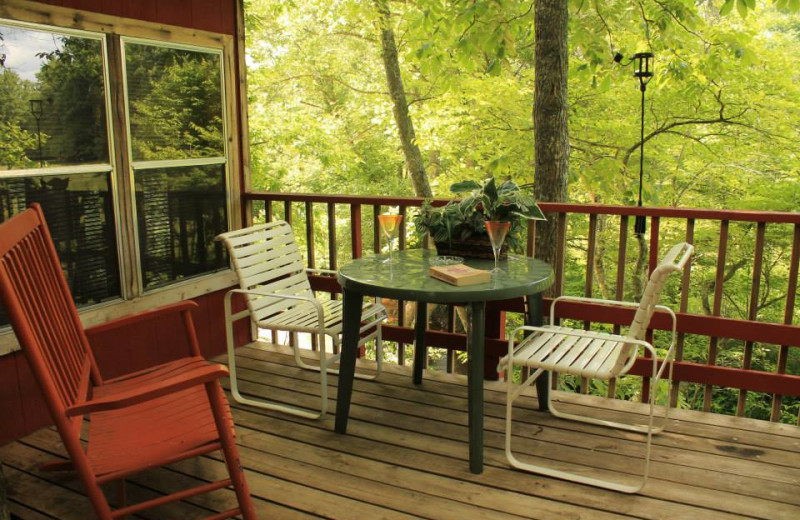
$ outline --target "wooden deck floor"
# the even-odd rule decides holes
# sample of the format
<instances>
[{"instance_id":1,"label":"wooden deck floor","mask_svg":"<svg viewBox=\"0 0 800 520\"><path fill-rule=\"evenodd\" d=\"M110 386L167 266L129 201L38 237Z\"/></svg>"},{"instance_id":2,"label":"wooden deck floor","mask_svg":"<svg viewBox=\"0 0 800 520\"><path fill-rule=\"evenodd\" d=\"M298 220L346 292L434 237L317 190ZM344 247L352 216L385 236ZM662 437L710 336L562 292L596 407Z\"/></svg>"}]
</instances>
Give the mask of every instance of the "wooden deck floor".
<instances>
[{"instance_id":1,"label":"wooden deck floor","mask_svg":"<svg viewBox=\"0 0 800 520\"><path fill-rule=\"evenodd\" d=\"M694 412L678 411L665 433L656 438L653 456L654 476L640 495L631 496L510 470L503 455L504 397L500 383L487 383L485 434L486 471L481 475L469 474L467 461L466 390L464 377L428 372L421 388L414 388L408 367L389 366L378 381L356 381L348 436L333 434L333 414L318 422L235 406L234 413L242 458L261 519L310 519L363 520L420 518L450 520L495 519L594 519L628 518L692 520L750 518L769 520L800 518L800 428ZM4 462L12 514L27 520L53 519L78 520L93 518L78 481L68 473L40 473L36 465L63 452L54 429L44 429L0 449L0 461ZM641 436L557 420L535 410L535 397L521 397L517 447L561 467L575 468L579 461L625 473L639 471L640 461L628 454L642 454ZM242 348L239 359L244 391L290 403L310 406L318 389L312 373L297 369L286 352ZM137 501L202 480L210 479L225 470L218 457L188 461L141 475L128 484L129 501ZM199 518L232 506L233 492L223 491L149 512L139 518L165 520ZM613 406L612 415L630 416L637 407L598 399L581 411ZM570 408L574 400L559 394Z\"/></svg>"}]
</instances>

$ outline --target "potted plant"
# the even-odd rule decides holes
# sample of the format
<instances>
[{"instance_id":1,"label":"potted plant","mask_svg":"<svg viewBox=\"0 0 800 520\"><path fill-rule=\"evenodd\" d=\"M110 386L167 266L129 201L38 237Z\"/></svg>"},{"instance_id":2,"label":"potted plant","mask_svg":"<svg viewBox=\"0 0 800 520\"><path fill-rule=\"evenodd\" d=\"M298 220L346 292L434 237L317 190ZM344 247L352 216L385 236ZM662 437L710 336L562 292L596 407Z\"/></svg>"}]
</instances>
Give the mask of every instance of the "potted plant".
<instances>
[{"instance_id":1,"label":"potted plant","mask_svg":"<svg viewBox=\"0 0 800 520\"><path fill-rule=\"evenodd\" d=\"M509 246L514 247L520 243L526 220L544 220L544 216L533 195L531 185L520 186L511 180L506 180L498 185L493 176L481 182L471 180L454 183L450 188L451 193L464 195L460 200L452 200L444 206L434 207L429 200L424 201L419 213L413 217L416 233L421 236L427 233L435 242L439 254L452 254L460 256L493 258L493 253L486 229L486 221L510 223L508 238L499 254L505 258Z\"/></svg>"}]
</instances>

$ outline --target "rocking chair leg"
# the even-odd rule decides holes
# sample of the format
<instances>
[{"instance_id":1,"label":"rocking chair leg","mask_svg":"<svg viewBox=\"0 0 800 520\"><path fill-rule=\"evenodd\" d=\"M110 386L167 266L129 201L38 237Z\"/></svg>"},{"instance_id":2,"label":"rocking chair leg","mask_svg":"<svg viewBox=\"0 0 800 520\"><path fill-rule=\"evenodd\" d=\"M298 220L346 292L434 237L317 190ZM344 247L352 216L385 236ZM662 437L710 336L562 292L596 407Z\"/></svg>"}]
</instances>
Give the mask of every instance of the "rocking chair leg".
<instances>
[{"instance_id":1,"label":"rocking chair leg","mask_svg":"<svg viewBox=\"0 0 800 520\"><path fill-rule=\"evenodd\" d=\"M124 478L117 481L117 508L122 508L127 505L126 482ZM117 518L120 520L125 520L126 516L121 516Z\"/></svg>"},{"instance_id":2,"label":"rocking chair leg","mask_svg":"<svg viewBox=\"0 0 800 520\"><path fill-rule=\"evenodd\" d=\"M225 411L226 404L222 393L222 389L218 381L211 382L205 385L212 408L223 451L225 462L229 472L231 481L239 504L241 515L244 520L257 520L254 508L239 456L232 429L232 425L228 422Z\"/></svg>"}]
</instances>

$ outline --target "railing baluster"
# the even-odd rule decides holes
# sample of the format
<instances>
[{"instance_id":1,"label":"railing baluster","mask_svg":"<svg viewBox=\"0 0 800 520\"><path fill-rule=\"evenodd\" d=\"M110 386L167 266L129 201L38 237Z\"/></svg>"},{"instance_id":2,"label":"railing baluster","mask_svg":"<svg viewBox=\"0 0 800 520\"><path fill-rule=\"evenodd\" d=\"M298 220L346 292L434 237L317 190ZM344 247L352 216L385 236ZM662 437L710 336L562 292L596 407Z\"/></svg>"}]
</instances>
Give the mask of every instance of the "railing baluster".
<instances>
[{"instance_id":1,"label":"railing baluster","mask_svg":"<svg viewBox=\"0 0 800 520\"><path fill-rule=\"evenodd\" d=\"M720 226L720 238L716 268L716 273L714 291L714 300L712 312L712 316L720 316L725 272L725 266L729 227L729 220L722 220ZM718 336L712 336L710 339L707 365L716 365L718 340ZM710 411L712 394L712 385L706 384L704 389L703 410Z\"/></svg>"},{"instance_id":2,"label":"railing baluster","mask_svg":"<svg viewBox=\"0 0 800 520\"><path fill-rule=\"evenodd\" d=\"M397 304L398 326L406 326L405 313L405 305L403 301L398 301ZM398 365L405 365L405 344L402 342L398 342Z\"/></svg>"},{"instance_id":3,"label":"railing baluster","mask_svg":"<svg viewBox=\"0 0 800 520\"><path fill-rule=\"evenodd\" d=\"M589 229L587 251L587 258L585 274L584 296L590 298L593 293L594 271L596 247L597 243L597 232L598 216L595 214L591 214L589 220ZM588 393L589 379L582 377L580 379L580 393ZM590 330L591 326L591 321L584 321L584 330Z\"/></svg>"},{"instance_id":4,"label":"railing baluster","mask_svg":"<svg viewBox=\"0 0 800 520\"><path fill-rule=\"evenodd\" d=\"M536 220L528 220L526 230L527 235L526 242L526 256L531 257L535 257L535 250L536 228Z\"/></svg>"},{"instance_id":5,"label":"railing baluster","mask_svg":"<svg viewBox=\"0 0 800 520\"><path fill-rule=\"evenodd\" d=\"M689 293L691 273L691 260L684 270L681 285L681 298L679 308L679 312L683 313L687 312L688 306ZM679 331L677 335L676 346L675 361L683 361L683 351L685 340L685 334ZM690 244L694 244L694 234L695 220L691 218L687 220L685 237L685 241ZM677 406L679 394L679 385L680 381L674 379L670 397L670 406L675 407Z\"/></svg>"},{"instance_id":6,"label":"railing baluster","mask_svg":"<svg viewBox=\"0 0 800 520\"><path fill-rule=\"evenodd\" d=\"M649 263L648 276L655 269L659 262L659 246L660 224L660 217L654 216L651 220L651 225L649 259Z\"/></svg>"},{"instance_id":7,"label":"railing baluster","mask_svg":"<svg viewBox=\"0 0 800 520\"><path fill-rule=\"evenodd\" d=\"M329 259L329 269L334 270L338 269L336 228L336 219L335 204L330 201L327 205L328 227L328 237Z\"/></svg>"},{"instance_id":8,"label":"railing baluster","mask_svg":"<svg viewBox=\"0 0 800 520\"><path fill-rule=\"evenodd\" d=\"M800 224L795 224L794 228L791 260L785 307L784 319L783 322L788 325L792 324L795 307L795 303L798 279L798 265L800 262ZM776 374L784 374L786 370L789 346L781 344L779 352ZM781 414L782 394L773 394L773 404L770 419L772 421L779 421Z\"/></svg>"},{"instance_id":9,"label":"railing baluster","mask_svg":"<svg viewBox=\"0 0 800 520\"><path fill-rule=\"evenodd\" d=\"M268 200L264 202L265 208L265 220L267 223L272 221L273 219L273 208L272 201Z\"/></svg>"},{"instance_id":10,"label":"railing baluster","mask_svg":"<svg viewBox=\"0 0 800 520\"><path fill-rule=\"evenodd\" d=\"M351 204L350 207L351 229L351 235L352 239L351 248L352 258L354 259L361 258L363 249L362 227L361 208L361 204Z\"/></svg>"},{"instance_id":11,"label":"railing baluster","mask_svg":"<svg viewBox=\"0 0 800 520\"><path fill-rule=\"evenodd\" d=\"M307 264L308 268L316 268L316 264L314 242L314 224L313 201L307 201L304 203L305 219L305 225ZM320 337L316 334L311 334L311 350L316 352L318 348L325 348L325 336Z\"/></svg>"},{"instance_id":12,"label":"railing baluster","mask_svg":"<svg viewBox=\"0 0 800 520\"><path fill-rule=\"evenodd\" d=\"M398 246L400 250L404 250L406 247L406 241L407 219L407 206L399 206L399 214L402 217L400 225L399 234L399 244Z\"/></svg>"},{"instance_id":13,"label":"railing baluster","mask_svg":"<svg viewBox=\"0 0 800 520\"><path fill-rule=\"evenodd\" d=\"M554 266L555 280L552 291L554 296L563 295L564 285L564 267L566 247L567 214L562 212L558 214L558 224L556 254L556 265Z\"/></svg>"},{"instance_id":14,"label":"railing baluster","mask_svg":"<svg viewBox=\"0 0 800 520\"><path fill-rule=\"evenodd\" d=\"M617 258L617 273L615 289L615 299L620 300L624 300L624 285L626 273L627 247L629 217L625 215L620 216L619 235L619 242ZM616 378L612 378L609 382L607 396L613 398L616 394ZM613 330L614 334L619 334L621 329L620 325L614 325Z\"/></svg>"},{"instance_id":15,"label":"railing baluster","mask_svg":"<svg viewBox=\"0 0 800 520\"><path fill-rule=\"evenodd\" d=\"M452 333L455 332L455 307L451 304L447 304L447 331ZM455 369L455 351L451 349L447 349L446 354L446 369L447 373L453 373Z\"/></svg>"},{"instance_id":16,"label":"railing baluster","mask_svg":"<svg viewBox=\"0 0 800 520\"><path fill-rule=\"evenodd\" d=\"M292 213L292 202L288 200L284 202L284 221L286 221L290 226L291 227L293 222Z\"/></svg>"},{"instance_id":17,"label":"railing baluster","mask_svg":"<svg viewBox=\"0 0 800 520\"><path fill-rule=\"evenodd\" d=\"M649 259L648 278L658 264L659 260L658 248L659 250L660 222L660 217L655 216L651 218L650 235L650 242ZM642 402L646 402L650 399L651 381L650 377L642 376L642 387L641 396ZM646 338L649 342L653 343L653 333L652 329L647 329ZM643 357L650 358L649 352L645 351Z\"/></svg>"},{"instance_id":18,"label":"railing baluster","mask_svg":"<svg viewBox=\"0 0 800 520\"><path fill-rule=\"evenodd\" d=\"M380 253L380 242L381 236L380 225L378 217L381 212L381 205L375 204L373 207L373 251L376 255Z\"/></svg>"},{"instance_id":19,"label":"railing baluster","mask_svg":"<svg viewBox=\"0 0 800 520\"><path fill-rule=\"evenodd\" d=\"M757 316L759 295L760 295L760 278L763 260L766 222L759 222L757 226L757 231L754 255L753 268L751 281L750 302L747 319L752 320L756 320ZM752 361L753 341L746 341L744 347L742 368L749 369ZM739 391L736 413L737 416L744 416L745 410L747 391L743 389Z\"/></svg>"},{"instance_id":20,"label":"railing baluster","mask_svg":"<svg viewBox=\"0 0 800 520\"><path fill-rule=\"evenodd\" d=\"M307 253L307 264L309 268L316 268L316 263L314 243L314 216L313 203L310 201L305 201L305 225L306 231Z\"/></svg>"}]
</instances>

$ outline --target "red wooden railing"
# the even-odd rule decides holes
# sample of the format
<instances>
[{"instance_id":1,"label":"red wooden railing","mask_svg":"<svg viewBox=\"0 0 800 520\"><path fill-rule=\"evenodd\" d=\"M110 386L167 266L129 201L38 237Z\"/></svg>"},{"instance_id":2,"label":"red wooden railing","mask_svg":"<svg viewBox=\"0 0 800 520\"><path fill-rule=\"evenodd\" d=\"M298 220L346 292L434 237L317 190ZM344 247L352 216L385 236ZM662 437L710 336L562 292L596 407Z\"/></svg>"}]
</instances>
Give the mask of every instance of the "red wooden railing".
<instances>
[{"instance_id":1,"label":"red wooden railing","mask_svg":"<svg viewBox=\"0 0 800 520\"><path fill-rule=\"evenodd\" d=\"M574 275L578 264L583 276L582 287L566 287L568 293L591 296L598 290L604 259L612 257L616 272L612 284L605 284L605 295L613 299L627 299L633 290L625 278L630 277L631 249L645 251L646 267L655 268L660 250L681 239L696 244L695 268L713 272L713 277L699 282L687 268L674 297L679 333L674 380L702 385L702 409L711 409L713 387L738 390L736 415L745 415L748 392L758 392L771 401L770 420L780 420L784 396L800 397L800 377L789 361L796 358L800 344L800 327L792 325L800 259L800 214L793 213L541 203L542 209L559 224L555 292L564 293L567 269ZM336 269L342 260L360 257L365 249L365 226L373 231L366 241L377 253L379 242L377 216L386 207L397 208L403 215L423 201L418 198L251 192L243 194L247 214L266 219L283 218L291 223L302 216L305 233L308 265ZM492 303L487 309L487 368L508 348L504 336L503 312L523 313L522 301L512 300ZM617 329L631 322L631 311L602 305L571 304L560 307L559 316L592 324L607 324ZM723 316L723 304L730 295L725 292L725 283L742 282L736 273L750 267L748 300L737 316ZM453 350L464 350L465 336L454 333L453 309L449 309L448 330L428 332L426 346L448 348L448 369L453 367ZM406 326L404 306L400 301L397 326L385 326L385 338L400 344L399 361L404 361L403 345L413 343L413 330ZM755 353L774 347L778 353L774 372L759 371L752 367ZM700 335L707 344L703 362L684 360L684 348L689 338L697 344ZM321 215L327 215L326 265L317 265L321 247L315 235ZM630 217L646 215L649 229L647 239L630 235ZM341 231L340 221L347 221L350 254L345 254L338 246L337 229ZM781 320L762 316L767 298L773 307L783 306ZM335 292L341 290L333 280L320 278L313 281L317 289ZM526 254L534 255L535 225L529 226ZM656 315L652 324L654 330L669 329L665 316ZM783 282L777 289L763 272L773 277L779 263ZM407 219L402 220L400 248L406 248ZM741 342L741 349L720 349L721 342ZM641 377L647 372L644 359L632 371ZM600 250L609 243L616 244L616 254ZM720 351L737 353L733 359L720 359ZM643 399L648 393L648 381L643 377ZM783 242L790 251L787 258L780 246ZM678 395L676 387L671 400L675 406ZM364 226L364 212L372 223ZM701 303L704 309L689 309ZM583 381L581 387L585 391L589 382ZM612 383L608 395L615 395ZM783 255L782 262L773 261Z\"/></svg>"}]
</instances>

